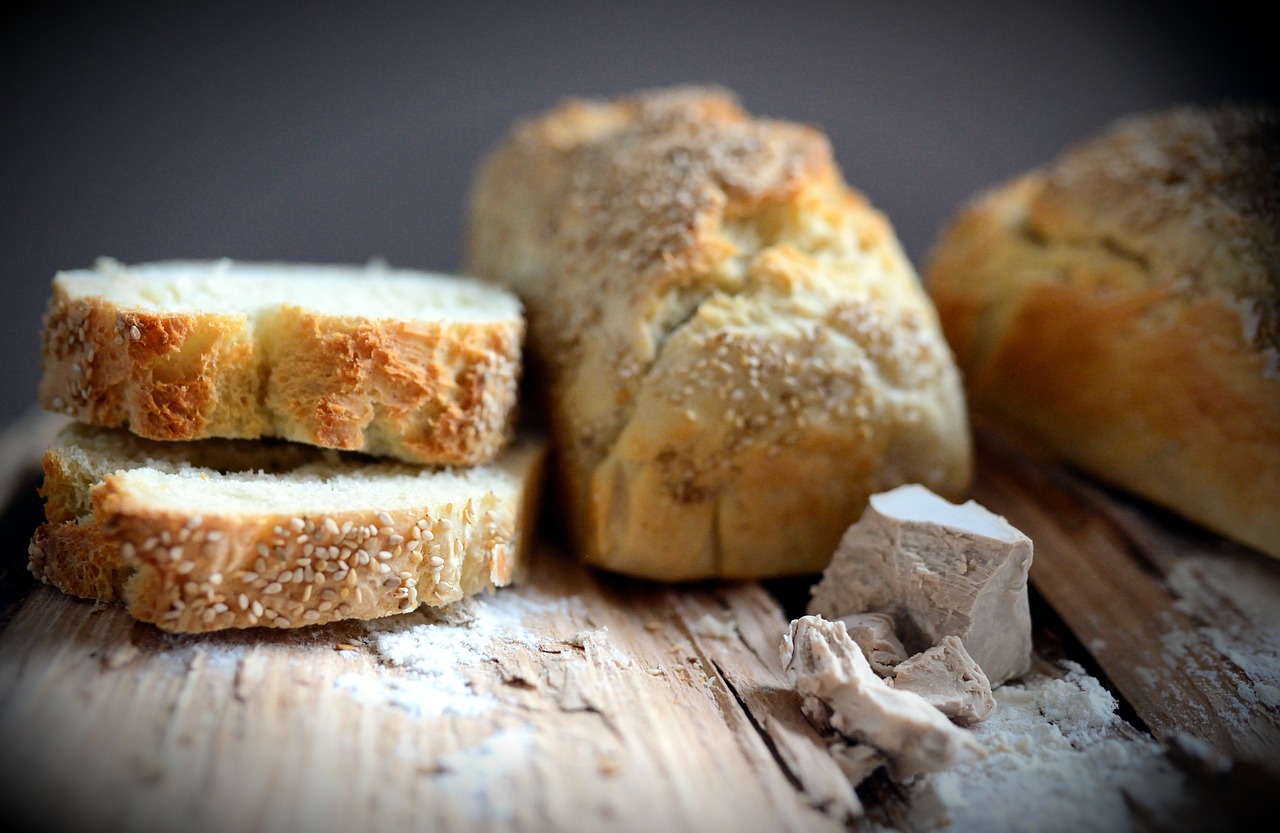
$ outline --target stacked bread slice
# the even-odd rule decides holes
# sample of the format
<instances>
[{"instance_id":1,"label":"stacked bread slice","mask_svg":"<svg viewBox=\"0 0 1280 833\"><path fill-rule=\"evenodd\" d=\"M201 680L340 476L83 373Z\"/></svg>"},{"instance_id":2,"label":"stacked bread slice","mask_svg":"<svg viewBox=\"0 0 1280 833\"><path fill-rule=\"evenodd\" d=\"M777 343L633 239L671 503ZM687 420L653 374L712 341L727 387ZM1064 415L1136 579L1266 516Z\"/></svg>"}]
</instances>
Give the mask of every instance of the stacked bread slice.
<instances>
[{"instance_id":1,"label":"stacked bread slice","mask_svg":"<svg viewBox=\"0 0 1280 833\"><path fill-rule=\"evenodd\" d=\"M194 632L236 627L293 627L350 618L367 619L449 602L517 580L528 548L545 453L540 438L517 434L515 417L524 330L523 309L514 294L460 277L368 266L172 261L130 266L103 260L95 268L56 275L44 330L40 404L74 419L46 452L43 463L46 520L31 542L29 566L34 576L72 595L124 604L132 615L169 631Z\"/></svg>"}]
</instances>

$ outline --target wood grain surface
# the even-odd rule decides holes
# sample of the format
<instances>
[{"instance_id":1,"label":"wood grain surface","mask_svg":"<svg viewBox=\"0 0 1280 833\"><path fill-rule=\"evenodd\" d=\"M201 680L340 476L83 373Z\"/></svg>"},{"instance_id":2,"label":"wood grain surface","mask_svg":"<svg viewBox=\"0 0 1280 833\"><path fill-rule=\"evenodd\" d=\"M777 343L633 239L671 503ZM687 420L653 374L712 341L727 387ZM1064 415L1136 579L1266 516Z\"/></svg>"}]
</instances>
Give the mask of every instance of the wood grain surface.
<instances>
[{"instance_id":1,"label":"wood grain surface","mask_svg":"<svg viewBox=\"0 0 1280 833\"><path fill-rule=\"evenodd\" d=\"M446 610L288 631L254 630L195 636L168 635L111 607L71 598L35 583L24 573L26 538L39 518L33 465L51 429L39 419L6 436L0 449L7 499L0 584L6 604L0 623L0 759L5 817L43 830L325 833L332 831L770 831L909 830L906 792L879 775L855 791L786 683L777 653L782 632L807 595L805 581L661 586L590 572L544 540L525 583ZM1280 564L1199 531L991 436L984 436L974 497L1033 537L1032 581L1041 617L1036 629L1057 628L1068 649L1115 692L1138 729L1170 742L1185 733L1202 738L1260 775L1250 795L1274 788L1280 753ZM1206 801L1230 801L1221 789Z\"/></svg>"}]
</instances>

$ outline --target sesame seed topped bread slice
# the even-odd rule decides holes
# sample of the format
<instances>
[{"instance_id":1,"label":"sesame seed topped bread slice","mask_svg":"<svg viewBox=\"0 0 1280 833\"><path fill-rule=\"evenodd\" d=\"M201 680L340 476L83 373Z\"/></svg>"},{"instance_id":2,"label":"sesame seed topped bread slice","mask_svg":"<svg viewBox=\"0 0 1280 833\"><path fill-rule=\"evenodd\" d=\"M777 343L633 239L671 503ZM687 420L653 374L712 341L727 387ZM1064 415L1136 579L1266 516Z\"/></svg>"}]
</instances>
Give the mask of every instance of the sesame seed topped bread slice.
<instances>
[{"instance_id":1,"label":"sesame seed topped bread slice","mask_svg":"<svg viewBox=\"0 0 1280 833\"><path fill-rule=\"evenodd\" d=\"M527 555L540 487L544 442L532 436L518 436L493 463L468 467L424 467L276 441L208 440L180 444L149 441L121 430L73 424L65 428L43 458L46 523L37 529L29 550L29 569L36 577L72 595L125 605L132 616L173 632L195 632L258 626L284 628L348 619L372 619L428 605L437 606L517 581Z\"/></svg>"},{"instance_id":2,"label":"sesame seed topped bread slice","mask_svg":"<svg viewBox=\"0 0 1280 833\"><path fill-rule=\"evenodd\" d=\"M490 461L512 437L524 329L523 310L517 297L501 288L461 277L369 266L190 261L168 261L128 266L103 258L91 269L62 272L55 277L43 332L43 375L38 392L41 406L89 424L126 428L141 436L158 440L271 437L430 464L468 465Z\"/></svg>"},{"instance_id":3,"label":"sesame seed topped bread slice","mask_svg":"<svg viewBox=\"0 0 1280 833\"><path fill-rule=\"evenodd\" d=\"M870 495L912 481L958 500L968 487L971 465L970 438L960 380L934 311L887 218L843 180L825 136L808 126L751 116L724 90L684 87L643 92L606 101L574 100L518 123L477 170L468 219L467 271L514 288L528 306L530 376L545 375L546 410L566 493L565 520L585 561L617 572L666 581L793 575L821 571Z\"/></svg>"}]
</instances>

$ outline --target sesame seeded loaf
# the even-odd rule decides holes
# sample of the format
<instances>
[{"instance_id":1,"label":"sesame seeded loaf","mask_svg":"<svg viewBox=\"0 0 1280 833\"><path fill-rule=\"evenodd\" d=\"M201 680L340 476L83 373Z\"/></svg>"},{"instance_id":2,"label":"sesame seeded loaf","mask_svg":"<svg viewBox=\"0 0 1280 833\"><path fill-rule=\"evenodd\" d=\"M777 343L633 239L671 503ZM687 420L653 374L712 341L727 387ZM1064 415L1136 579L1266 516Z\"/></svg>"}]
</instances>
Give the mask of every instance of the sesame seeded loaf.
<instances>
[{"instance_id":1,"label":"sesame seeded loaf","mask_svg":"<svg viewBox=\"0 0 1280 833\"><path fill-rule=\"evenodd\" d=\"M520 300L500 288L463 278L382 267L206 261L170 261L128 266L103 258L94 269L62 272L55 277L43 333L43 374L38 395L42 407L97 426L126 427L140 436L160 440L274 437L422 463L461 465L491 461L512 435L524 326Z\"/></svg>"},{"instance_id":2,"label":"sesame seeded loaf","mask_svg":"<svg viewBox=\"0 0 1280 833\"><path fill-rule=\"evenodd\" d=\"M1183 107L1127 116L1064 151L1057 159L975 196L943 231L926 268L927 284L964 373L971 405L995 423L1017 431L1085 471L1276 558L1280 556L1280 113L1243 106Z\"/></svg>"},{"instance_id":3,"label":"sesame seeded loaf","mask_svg":"<svg viewBox=\"0 0 1280 833\"><path fill-rule=\"evenodd\" d=\"M539 491L545 442L522 434L491 464L469 467L423 467L278 441L208 440L180 443L151 442L122 430L70 424L47 451L43 461L46 523L37 529L29 550L29 570L38 578L72 595L123 604L135 618L178 633L258 626L284 628L348 619L372 619L428 605L441 605L518 580L529 547Z\"/></svg>"},{"instance_id":4,"label":"sesame seeded loaf","mask_svg":"<svg viewBox=\"0 0 1280 833\"><path fill-rule=\"evenodd\" d=\"M960 382L934 312L887 219L843 181L824 135L806 126L750 117L727 91L676 87L603 101L573 100L517 124L477 170L467 222L466 270L513 288L525 303L529 322L528 364L541 385L527 389L525 403L546 416L564 493L564 518L578 554L591 564L626 574L665 581L776 576L820 572L871 494L913 481L956 500L966 492L971 468L970 437Z\"/></svg>"}]
</instances>

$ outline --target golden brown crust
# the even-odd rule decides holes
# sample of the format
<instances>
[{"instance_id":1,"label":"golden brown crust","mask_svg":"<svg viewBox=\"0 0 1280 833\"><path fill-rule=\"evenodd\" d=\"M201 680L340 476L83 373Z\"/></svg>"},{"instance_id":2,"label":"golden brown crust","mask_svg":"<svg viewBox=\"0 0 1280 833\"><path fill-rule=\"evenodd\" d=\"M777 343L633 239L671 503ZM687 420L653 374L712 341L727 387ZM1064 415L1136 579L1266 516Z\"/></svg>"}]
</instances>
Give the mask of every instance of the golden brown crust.
<instances>
[{"instance_id":1,"label":"golden brown crust","mask_svg":"<svg viewBox=\"0 0 1280 833\"><path fill-rule=\"evenodd\" d=\"M577 550L588 562L621 572L664 580L797 574L820 571L872 492L916 479L953 498L962 495L969 481L969 438L959 383L933 311L885 218L842 181L823 135L806 126L751 117L724 91L682 87L639 94L607 102L573 101L518 125L478 170L468 221L467 272L503 282L521 295L529 315L531 358L547 378L548 409Z\"/></svg>"},{"instance_id":2,"label":"golden brown crust","mask_svg":"<svg viewBox=\"0 0 1280 833\"><path fill-rule=\"evenodd\" d=\"M1280 147L1275 114L1241 108L1179 109L1125 119L1099 136L1070 149L1053 163L979 196L959 213L940 238L927 269L927 283L966 378L971 405L1022 431L1085 470L1271 555L1280 557L1280 368L1276 324L1280 301Z\"/></svg>"},{"instance_id":3,"label":"golden brown crust","mask_svg":"<svg viewBox=\"0 0 1280 833\"><path fill-rule=\"evenodd\" d=\"M243 314L173 313L123 308L102 297L73 298L55 283L43 331L43 375L38 392L41 406L90 424L127 428L143 437L160 440L279 437L315 445L393 457L416 463L468 465L491 461L512 437L524 326L519 316L487 323L368 322L285 306L252 328Z\"/></svg>"},{"instance_id":4,"label":"golden brown crust","mask_svg":"<svg viewBox=\"0 0 1280 833\"><path fill-rule=\"evenodd\" d=\"M37 529L29 551L29 569L37 578L72 595L124 604L133 617L172 632L197 632L254 626L288 628L347 619L371 619L414 609L420 605L439 606L519 580L529 552L541 478L543 443L525 436L507 450L499 463L519 479L509 495L474 486L452 498L393 513L366 506L320 515L298 516L271 511L269 504L253 514L199 514L159 508L132 491L122 474L108 475L90 489L92 513L73 520L53 504L46 504L47 523ZM64 493L84 486L60 481L73 468L58 462L55 448L46 455L44 494Z\"/></svg>"}]
</instances>

